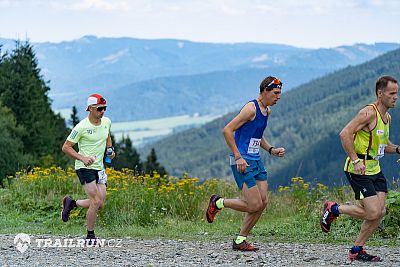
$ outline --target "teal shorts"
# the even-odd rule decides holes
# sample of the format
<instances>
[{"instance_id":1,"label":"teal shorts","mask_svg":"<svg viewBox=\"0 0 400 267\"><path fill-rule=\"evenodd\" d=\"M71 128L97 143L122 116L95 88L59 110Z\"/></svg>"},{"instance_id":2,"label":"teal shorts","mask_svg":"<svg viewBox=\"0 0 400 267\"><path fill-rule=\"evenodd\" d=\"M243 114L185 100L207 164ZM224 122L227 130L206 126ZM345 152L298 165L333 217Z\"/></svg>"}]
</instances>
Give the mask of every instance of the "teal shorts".
<instances>
[{"instance_id":1,"label":"teal shorts","mask_svg":"<svg viewBox=\"0 0 400 267\"><path fill-rule=\"evenodd\" d=\"M243 183L246 183L247 187L250 188L256 185L256 180L262 181L266 181L267 179L267 173L261 160L251 160L245 159L248 164L249 165L244 173L239 172L237 169L237 165L231 165L232 172L235 179L236 183L241 191L243 187Z\"/></svg>"}]
</instances>

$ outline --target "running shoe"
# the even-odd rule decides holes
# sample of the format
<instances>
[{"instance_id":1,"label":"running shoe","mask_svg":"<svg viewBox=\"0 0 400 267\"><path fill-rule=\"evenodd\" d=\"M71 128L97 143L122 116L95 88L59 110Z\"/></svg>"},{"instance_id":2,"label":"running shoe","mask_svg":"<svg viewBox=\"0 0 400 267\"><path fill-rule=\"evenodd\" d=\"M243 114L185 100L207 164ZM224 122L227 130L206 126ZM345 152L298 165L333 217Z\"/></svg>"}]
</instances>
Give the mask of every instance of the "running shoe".
<instances>
[{"instance_id":1,"label":"running shoe","mask_svg":"<svg viewBox=\"0 0 400 267\"><path fill-rule=\"evenodd\" d=\"M320 225L323 232L327 233L331 230L330 229L332 222L339 216L335 216L332 212L332 206L337 205L337 203L332 201L327 201L324 203L323 210L320 220Z\"/></svg>"},{"instance_id":2,"label":"running shoe","mask_svg":"<svg viewBox=\"0 0 400 267\"><path fill-rule=\"evenodd\" d=\"M364 249L357 253L353 253L351 249L349 252L348 257L350 261L359 260L357 261L368 262L376 262L381 261L381 258L378 256L368 254L365 250L366 249Z\"/></svg>"},{"instance_id":3,"label":"running shoe","mask_svg":"<svg viewBox=\"0 0 400 267\"><path fill-rule=\"evenodd\" d=\"M215 195L212 195L209 201L209 204L206 212L206 216L208 223L212 223L213 222L216 215L221 209L219 209L216 205L216 201L221 198L219 195L213 194Z\"/></svg>"},{"instance_id":4,"label":"running shoe","mask_svg":"<svg viewBox=\"0 0 400 267\"><path fill-rule=\"evenodd\" d=\"M62 200L62 210L61 215L62 221L67 222L69 219L69 215L71 211L74 207L73 206L73 199L71 197L67 196L65 196Z\"/></svg>"},{"instance_id":5,"label":"running shoe","mask_svg":"<svg viewBox=\"0 0 400 267\"><path fill-rule=\"evenodd\" d=\"M236 244L235 240L233 240L233 242L232 249L238 251L257 251L260 249L256 247L255 247L245 240L239 244Z\"/></svg>"}]
</instances>

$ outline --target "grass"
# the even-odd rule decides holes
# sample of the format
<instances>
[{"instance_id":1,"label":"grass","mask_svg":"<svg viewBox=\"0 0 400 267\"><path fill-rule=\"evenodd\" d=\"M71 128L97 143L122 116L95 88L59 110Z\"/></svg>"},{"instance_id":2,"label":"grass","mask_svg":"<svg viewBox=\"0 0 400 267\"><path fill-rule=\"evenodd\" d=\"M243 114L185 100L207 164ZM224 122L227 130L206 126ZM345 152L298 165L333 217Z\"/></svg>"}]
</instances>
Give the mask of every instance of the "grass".
<instances>
[{"instance_id":1,"label":"grass","mask_svg":"<svg viewBox=\"0 0 400 267\"><path fill-rule=\"evenodd\" d=\"M239 231L244 214L227 209L218 214L214 223L208 224L204 217L204 213L210 194L217 193L227 197L237 197L239 193L233 183L212 179L200 185L195 177L161 177L156 174L141 176L136 176L129 169L122 172L108 170L109 176L105 209L99 212L96 228L96 233L103 238L127 237L145 239L156 239L209 240L216 241L231 240ZM85 220L86 209L75 209L71 214L70 222L63 223L60 218L60 201L65 194L70 194L76 198L85 196L73 171L54 167L47 169L35 168L31 173L18 173L13 177L9 177L9 183L4 189L0 189L0 233L15 234L19 233L38 234L49 234L59 236L82 236L86 233ZM322 234L319 224L320 210L325 199L334 199L342 203L353 197L349 187L329 188L321 184L306 184L300 177L293 178L290 186L279 188L278 192L269 193L270 205L251 233L251 240L259 242L312 243L351 244L359 232L360 222L343 215L333 224L331 234ZM400 242L400 233L397 214L391 210L384 222L387 230L377 231L368 242L369 245L383 245L398 246ZM396 211L400 202L400 194L396 191L391 191L389 209Z\"/></svg>"}]
</instances>

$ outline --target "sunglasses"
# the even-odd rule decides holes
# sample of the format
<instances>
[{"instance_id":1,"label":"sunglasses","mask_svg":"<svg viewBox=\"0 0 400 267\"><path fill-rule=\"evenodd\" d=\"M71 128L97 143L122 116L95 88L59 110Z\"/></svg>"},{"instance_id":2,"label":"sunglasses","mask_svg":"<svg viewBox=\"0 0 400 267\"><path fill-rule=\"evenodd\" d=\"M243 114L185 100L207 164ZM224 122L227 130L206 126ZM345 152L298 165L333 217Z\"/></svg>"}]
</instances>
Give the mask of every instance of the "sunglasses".
<instances>
[{"instance_id":1,"label":"sunglasses","mask_svg":"<svg viewBox=\"0 0 400 267\"><path fill-rule=\"evenodd\" d=\"M99 112L104 111L106 111L106 108L108 107L104 106L100 106L102 107L98 107L95 109Z\"/></svg>"}]
</instances>

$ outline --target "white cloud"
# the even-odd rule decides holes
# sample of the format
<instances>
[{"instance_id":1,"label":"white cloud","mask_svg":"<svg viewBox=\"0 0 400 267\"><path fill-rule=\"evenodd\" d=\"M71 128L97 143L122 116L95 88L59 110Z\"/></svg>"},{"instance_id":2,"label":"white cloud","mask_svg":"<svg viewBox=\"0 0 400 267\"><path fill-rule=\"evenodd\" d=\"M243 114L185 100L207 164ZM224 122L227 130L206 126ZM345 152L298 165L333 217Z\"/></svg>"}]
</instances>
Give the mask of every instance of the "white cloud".
<instances>
[{"instance_id":1,"label":"white cloud","mask_svg":"<svg viewBox=\"0 0 400 267\"><path fill-rule=\"evenodd\" d=\"M65 3L64 1L50 1L50 5L54 8L58 9L77 10L82 10L81 11L93 9L101 10L106 11L126 11L130 9L127 1L107 0L79 0L77 1L69 1L69 3Z\"/></svg>"},{"instance_id":2,"label":"white cloud","mask_svg":"<svg viewBox=\"0 0 400 267\"><path fill-rule=\"evenodd\" d=\"M347 44L399 41L397 25L397 18L400 14L400 0L245 0L0 0L0 25L8 25L0 29L0 37L13 38L26 35L33 41L59 41L77 39L85 35L93 35L105 37L130 37L154 39L163 38L182 39L205 42L223 42L227 43L246 42L280 43L306 47L329 47ZM15 17L22 18L15 21Z\"/></svg>"}]
</instances>

